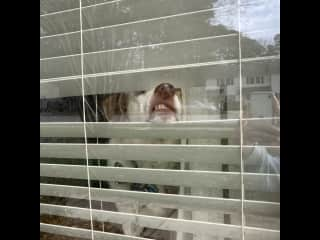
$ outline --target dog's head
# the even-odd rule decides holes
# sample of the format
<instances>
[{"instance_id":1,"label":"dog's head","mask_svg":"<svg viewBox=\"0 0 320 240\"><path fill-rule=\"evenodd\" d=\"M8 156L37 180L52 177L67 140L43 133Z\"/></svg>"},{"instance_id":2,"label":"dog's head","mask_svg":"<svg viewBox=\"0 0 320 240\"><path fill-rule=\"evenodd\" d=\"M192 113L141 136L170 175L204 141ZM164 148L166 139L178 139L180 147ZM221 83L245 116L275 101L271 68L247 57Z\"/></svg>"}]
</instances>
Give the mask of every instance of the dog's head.
<instances>
[{"instance_id":1,"label":"dog's head","mask_svg":"<svg viewBox=\"0 0 320 240\"><path fill-rule=\"evenodd\" d=\"M180 90L175 88L171 83L161 83L151 90L149 91L143 91L132 93L118 93L107 96L102 102L103 110L108 121L136 121L165 122L179 121L181 114L181 98L182 98Z\"/></svg>"},{"instance_id":2,"label":"dog's head","mask_svg":"<svg viewBox=\"0 0 320 240\"><path fill-rule=\"evenodd\" d=\"M168 83L161 83L152 90L152 94L148 99L147 107L148 117L148 121L155 122L169 122L178 121L180 117L181 111L181 104L179 99L177 95L177 90L172 84Z\"/></svg>"}]
</instances>

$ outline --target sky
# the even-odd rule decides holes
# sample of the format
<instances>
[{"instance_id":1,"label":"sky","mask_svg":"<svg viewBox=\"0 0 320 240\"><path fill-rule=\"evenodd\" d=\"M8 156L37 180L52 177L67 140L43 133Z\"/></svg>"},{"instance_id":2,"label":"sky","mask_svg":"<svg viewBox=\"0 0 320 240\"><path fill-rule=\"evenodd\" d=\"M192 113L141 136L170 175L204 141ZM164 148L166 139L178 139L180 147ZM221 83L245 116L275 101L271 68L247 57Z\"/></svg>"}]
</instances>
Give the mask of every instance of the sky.
<instances>
[{"instance_id":1,"label":"sky","mask_svg":"<svg viewBox=\"0 0 320 240\"><path fill-rule=\"evenodd\" d=\"M280 33L280 0L243 0L240 9L240 26L241 32L245 35L249 37L257 40L262 43L273 43L273 38L276 34ZM222 24L231 29L238 31L239 24L238 19L238 8L229 8L227 9L223 8L219 9L219 8L214 10L214 18L210 19L210 23L213 25Z\"/></svg>"}]
</instances>

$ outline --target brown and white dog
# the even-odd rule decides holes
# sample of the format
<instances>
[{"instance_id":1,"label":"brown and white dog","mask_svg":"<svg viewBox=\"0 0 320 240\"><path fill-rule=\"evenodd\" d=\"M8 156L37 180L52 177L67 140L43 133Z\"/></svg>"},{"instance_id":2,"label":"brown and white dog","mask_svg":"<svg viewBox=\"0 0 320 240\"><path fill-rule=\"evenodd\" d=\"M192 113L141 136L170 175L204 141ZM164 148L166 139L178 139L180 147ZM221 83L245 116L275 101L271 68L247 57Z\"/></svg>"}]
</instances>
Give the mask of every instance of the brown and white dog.
<instances>
[{"instance_id":1,"label":"brown and white dog","mask_svg":"<svg viewBox=\"0 0 320 240\"><path fill-rule=\"evenodd\" d=\"M116 94L108 97L104 100L103 105L104 113L109 121L149 122L158 123L167 123L180 121L182 112L181 104L182 100L181 91L169 83L162 83L149 91L145 92L139 92L132 94ZM117 211L129 213L143 214L156 216L167 217L173 213L173 211L155 206L152 203L144 204L129 199L116 202ZM136 161L125 161L109 160L108 165L113 167L146 168L173 169L179 168L176 163L168 162ZM156 185L152 183L148 184L130 183L109 182L110 187L114 189L118 189L138 191L143 191L165 193L172 191L172 187ZM177 140L157 139L152 140L138 139L111 139L110 143L135 144L160 144L158 143L174 144L178 143ZM123 233L127 235L141 236L144 229L130 222L122 225ZM178 193L177 187L172 192Z\"/></svg>"}]
</instances>

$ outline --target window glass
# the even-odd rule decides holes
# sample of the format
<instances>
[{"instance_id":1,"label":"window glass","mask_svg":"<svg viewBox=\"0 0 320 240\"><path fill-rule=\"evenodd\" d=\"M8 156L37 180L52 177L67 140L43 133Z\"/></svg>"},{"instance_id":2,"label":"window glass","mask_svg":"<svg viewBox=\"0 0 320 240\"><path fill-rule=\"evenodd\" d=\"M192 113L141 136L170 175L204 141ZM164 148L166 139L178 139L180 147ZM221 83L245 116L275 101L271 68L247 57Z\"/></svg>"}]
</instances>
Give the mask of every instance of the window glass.
<instances>
[{"instance_id":1,"label":"window glass","mask_svg":"<svg viewBox=\"0 0 320 240\"><path fill-rule=\"evenodd\" d=\"M279 239L280 235L280 49L279 0L76 0L63 1L40 0L40 167L40 239L122 239L123 235L153 239L177 240L246 239Z\"/></svg>"}]
</instances>

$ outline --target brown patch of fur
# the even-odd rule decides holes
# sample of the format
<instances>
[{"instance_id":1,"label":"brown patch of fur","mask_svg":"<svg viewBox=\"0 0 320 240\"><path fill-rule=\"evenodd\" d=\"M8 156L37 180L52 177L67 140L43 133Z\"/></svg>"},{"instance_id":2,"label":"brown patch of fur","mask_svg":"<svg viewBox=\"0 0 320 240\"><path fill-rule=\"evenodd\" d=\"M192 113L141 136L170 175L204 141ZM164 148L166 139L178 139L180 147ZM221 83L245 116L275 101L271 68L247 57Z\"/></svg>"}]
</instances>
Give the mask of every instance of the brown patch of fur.
<instances>
[{"instance_id":1,"label":"brown patch of fur","mask_svg":"<svg viewBox=\"0 0 320 240\"><path fill-rule=\"evenodd\" d=\"M116 122L128 120L127 109L128 111L128 105L129 95L126 93L117 93L106 96L102 102L102 106L105 116L108 121Z\"/></svg>"}]
</instances>

